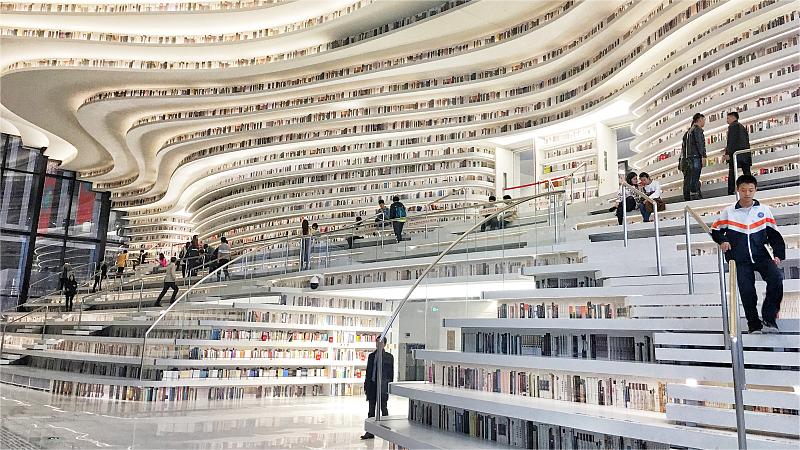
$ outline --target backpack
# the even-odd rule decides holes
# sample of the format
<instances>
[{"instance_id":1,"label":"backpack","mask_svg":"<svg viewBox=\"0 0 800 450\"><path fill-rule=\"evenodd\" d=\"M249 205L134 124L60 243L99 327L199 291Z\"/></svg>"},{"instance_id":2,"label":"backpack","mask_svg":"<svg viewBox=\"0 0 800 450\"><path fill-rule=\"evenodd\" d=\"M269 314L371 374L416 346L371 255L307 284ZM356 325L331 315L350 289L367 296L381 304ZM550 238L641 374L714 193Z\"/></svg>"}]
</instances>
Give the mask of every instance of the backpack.
<instances>
[{"instance_id":1,"label":"backpack","mask_svg":"<svg viewBox=\"0 0 800 450\"><path fill-rule=\"evenodd\" d=\"M404 205L402 203L398 203L398 204L395 211L396 215L396 218L405 218L407 215L406 209Z\"/></svg>"},{"instance_id":2,"label":"backpack","mask_svg":"<svg viewBox=\"0 0 800 450\"><path fill-rule=\"evenodd\" d=\"M683 173L687 173L690 169L689 164L689 160L688 155L690 143L690 136L691 128L689 131L685 132L682 139L681 152L679 159L678 165L678 169Z\"/></svg>"}]
</instances>

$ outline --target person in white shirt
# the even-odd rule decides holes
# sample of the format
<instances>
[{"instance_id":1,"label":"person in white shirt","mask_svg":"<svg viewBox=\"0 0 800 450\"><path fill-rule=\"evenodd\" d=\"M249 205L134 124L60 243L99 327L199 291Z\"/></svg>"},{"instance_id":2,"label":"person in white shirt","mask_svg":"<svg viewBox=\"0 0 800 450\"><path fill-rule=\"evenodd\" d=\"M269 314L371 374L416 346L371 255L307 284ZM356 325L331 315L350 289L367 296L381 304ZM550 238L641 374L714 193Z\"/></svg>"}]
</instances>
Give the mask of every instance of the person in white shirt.
<instances>
[{"instance_id":1,"label":"person in white shirt","mask_svg":"<svg viewBox=\"0 0 800 450\"><path fill-rule=\"evenodd\" d=\"M221 237L221 242L217 250L217 267L222 267L223 265L222 271L217 273L217 281L221 281L220 280L222 273L224 273L224 280L230 280L230 276L228 266L224 265L230 261L231 257L231 250L230 245L226 237Z\"/></svg>"},{"instance_id":2,"label":"person in white shirt","mask_svg":"<svg viewBox=\"0 0 800 450\"><path fill-rule=\"evenodd\" d=\"M649 197L654 200L658 211L663 211L665 208L665 204L662 199L662 190L659 182L651 179L648 173L642 172L638 177L641 189ZM653 212L653 204L643 200L639 207L644 222L650 222L650 216Z\"/></svg>"},{"instance_id":3,"label":"person in white shirt","mask_svg":"<svg viewBox=\"0 0 800 450\"><path fill-rule=\"evenodd\" d=\"M162 299L169 289L173 290L172 296L170 300L171 305L175 300L179 289L176 283L177 258L173 256L170 261L170 263L166 266L164 280L163 288L154 306L160 308Z\"/></svg>"}]
</instances>

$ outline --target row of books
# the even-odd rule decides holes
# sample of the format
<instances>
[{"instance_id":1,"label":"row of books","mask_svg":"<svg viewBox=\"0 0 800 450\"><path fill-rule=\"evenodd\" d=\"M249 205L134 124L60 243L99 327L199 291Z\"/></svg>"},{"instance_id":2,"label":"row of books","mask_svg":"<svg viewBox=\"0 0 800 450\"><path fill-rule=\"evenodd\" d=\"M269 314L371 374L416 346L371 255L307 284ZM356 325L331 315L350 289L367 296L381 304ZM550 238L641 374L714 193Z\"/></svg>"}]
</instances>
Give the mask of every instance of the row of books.
<instances>
[{"instance_id":1,"label":"row of books","mask_svg":"<svg viewBox=\"0 0 800 450\"><path fill-rule=\"evenodd\" d=\"M462 332L461 352L535 356L549 356L589 359L601 359L649 362L655 360L655 351L651 336L645 334L636 336L612 336L602 333L544 333L532 334L516 332L489 332L468 330Z\"/></svg>"},{"instance_id":2,"label":"row of books","mask_svg":"<svg viewBox=\"0 0 800 450\"><path fill-rule=\"evenodd\" d=\"M163 370L160 380L199 379L205 378L218 379L264 378L286 378L309 377L327 377L329 372L328 368L307 368L300 367L296 368L275 368L227 369L210 369L206 368L196 369L170 370Z\"/></svg>"},{"instance_id":3,"label":"row of books","mask_svg":"<svg viewBox=\"0 0 800 450\"><path fill-rule=\"evenodd\" d=\"M246 312L245 320L249 322L271 323L275 323L291 325L323 325L346 326L357 326L376 327L381 326L382 322L381 318L375 317L341 316L330 314L302 313L293 313L251 310Z\"/></svg>"},{"instance_id":4,"label":"row of books","mask_svg":"<svg viewBox=\"0 0 800 450\"><path fill-rule=\"evenodd\" d=\"M658 381L648 380L632 380L623 378L588 376L549 371L524 370L446 365L427 364L428 382L445 386L489 392L493 392L556 400L632 409L664 412L666 403L666 384Z\"/></svg>"},{"instance_id":5,"label":"row of books","mask_svg":"<svg viewBox=\"0 0 800 450\"><path fill-rule=\"evenodd\" d=\"M584 304L563 304L552 302L548 305L546 302L536 303L521 302L517 303L503 303L497 306L497 318L607 318L611 319L619 317L627 317L629 308L623 304L605 303L595 303L588 301Z\"/></svg>"},{"instance_id":6,"label":"row of books","mask_svg":"<svg viewBox=\"0 0 800 450\"><path fill-rule=\"evenodd\" d=\"M380 301L352 299L340 298L325 298L313 296L297 296L290 299L287 303L298 306L354 309L376 311L383 311L384 303Z\"/></svg>"},{"instance_id":7,"label":"row of books","mask_svg":"<svg viewBox=\"0 0 800 450\"><path fill-rule=\"evenodd\" d=\"M430 403L412 399L409 403L408 419L412 421L439 429L518 448L533 449L562 449L566 450L581 449L650 449L667 450L670 446L641 440L584 431L572 428L545 424L514 418Z\"/></svg>"},{"instance_id":8,"label":"row of books","mask_svg":"<svg viewBox=\"0 0 800 450\"><path fill-rule=\"evenodd\" d=\"M208 359L224 359L247 358L291 358L306 359L325 360L329 359L330 355L328 351L313 349L275 349L271 348L261 349L226 349L194 347L188 350L188 358L197 360Z\"/></svg>"}]
</instances>

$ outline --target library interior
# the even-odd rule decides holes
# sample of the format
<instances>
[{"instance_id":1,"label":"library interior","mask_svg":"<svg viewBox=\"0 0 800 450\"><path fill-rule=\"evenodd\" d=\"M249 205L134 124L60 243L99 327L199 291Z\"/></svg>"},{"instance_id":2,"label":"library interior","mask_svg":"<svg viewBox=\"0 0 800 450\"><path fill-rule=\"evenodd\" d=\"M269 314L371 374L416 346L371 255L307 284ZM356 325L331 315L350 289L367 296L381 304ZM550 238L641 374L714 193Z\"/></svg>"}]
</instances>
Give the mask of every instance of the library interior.
<instances>
[{"instance_id":1,"label":"library interior","mask_svg":"<svg viewBox=\"0 0 800 450\"><path fill-rule=\"evenodd\" d=\"M132 0L2 0L0 15L0 449L550 449L799 449L800 438L800 3L793 0Z\"/></svg>"}]
</instances>

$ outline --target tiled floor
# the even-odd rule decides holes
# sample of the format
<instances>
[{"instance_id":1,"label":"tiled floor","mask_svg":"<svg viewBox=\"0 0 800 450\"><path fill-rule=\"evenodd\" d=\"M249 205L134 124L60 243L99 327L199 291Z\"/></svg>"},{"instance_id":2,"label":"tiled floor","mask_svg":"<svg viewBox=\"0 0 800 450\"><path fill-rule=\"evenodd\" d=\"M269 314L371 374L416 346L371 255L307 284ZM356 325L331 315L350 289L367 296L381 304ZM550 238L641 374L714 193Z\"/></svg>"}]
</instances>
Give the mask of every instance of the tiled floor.
<instances>
[{"instance_id":1,"label":"tiled floor","mask_svg":"<svg viewBox=\"0 0 800 450\"><path fill-rule=\"evenodd\" d=\"M302 399L272 399L188 404L174 403L147 403L67 398L8 385L0 385L0 448L86 449L95 448L156 449L237 449L241 448L264 449L385 449L389 445L380 439L360 441L367 404L364 397L318 397ZM405 414L406 400L392 397L389 404L390 414Z\"/></svg>"}]
</instances>

